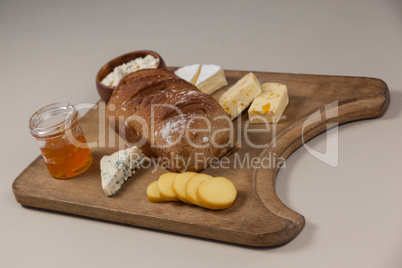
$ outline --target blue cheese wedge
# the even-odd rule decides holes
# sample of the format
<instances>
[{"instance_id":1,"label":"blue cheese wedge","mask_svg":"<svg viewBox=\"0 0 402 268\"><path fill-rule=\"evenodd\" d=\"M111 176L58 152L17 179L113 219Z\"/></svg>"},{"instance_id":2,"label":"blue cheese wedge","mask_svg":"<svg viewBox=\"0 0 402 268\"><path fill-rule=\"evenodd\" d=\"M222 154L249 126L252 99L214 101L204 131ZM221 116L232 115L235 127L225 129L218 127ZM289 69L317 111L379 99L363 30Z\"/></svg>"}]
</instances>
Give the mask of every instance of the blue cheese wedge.
<instances>
[{"instance_id":1,"label":"blue cheese wedge","mask_svg":"<svg viewBox=\"0 0 402 268\"><path fill-rule=\"evenodd\" d=\"M137 147L133 147L127 149L118 151L111 155L102 157L100 165L101 171L102 187L106 195L110 196L114 194L119 191L122 185L125 181L135 173L135 169L139 164L143 156L141 150Z\"/></svg>"},{"instance_id":2,"label":"blue cheese wedge","mask_svg":"<svg viewBox=\"0 0 402 268\"><path fill-rule=\"evenodd\" d=\"M192 65L184 66L176 70L174 73L181 78L193 84L194 85L196 84L199 74L200 74L201 66L200 64L194 64Z\"/></svg>"},{"instance_id":3,"label":"blue cheese wedge","mask_svg":"<svg viewBox=\"0 0 402 268\"><path fill-rule=\"evenodd\" d=\"M256 76L252 72L242 78L227 91L223 94L219 100L219 103L228 114L232 120L234 119L247 108L250 104L261 92L260 83Z\"/></svg>"},{"instance_id":4,"label":"blue cheese wedge","mask_svg":"<svg viewBox=\"0 0 402 268\"><path fill-rule=\"evenodd\" d=\"M288 93L286 85L281 84L277 83L266 83L261 86L262 91L260 95L254 100L249 109L249 118L251 123L277 123L285 110L289 102Z\"/></svg>"}]
</instances>

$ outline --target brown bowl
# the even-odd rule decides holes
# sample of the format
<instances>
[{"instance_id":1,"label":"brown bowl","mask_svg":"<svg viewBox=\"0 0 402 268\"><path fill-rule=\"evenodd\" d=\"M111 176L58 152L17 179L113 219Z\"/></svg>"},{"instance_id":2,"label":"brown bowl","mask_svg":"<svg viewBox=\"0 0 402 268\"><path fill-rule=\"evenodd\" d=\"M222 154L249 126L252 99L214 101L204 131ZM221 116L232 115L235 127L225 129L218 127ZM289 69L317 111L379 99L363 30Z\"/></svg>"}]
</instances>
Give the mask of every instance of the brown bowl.
<instances>
[{"instance_id":1,"label":"brown bowl","mask_svg":"<svg viewBox=\"0 0 402 268\"><path fill-rule=\"evenodd\" d=\"M114 68L118 66L133 60L140 57L144 57L148 55L151 55L156 58L159 58L159 64L157 69L166 69L165 63L161 56L157 53L152 51L144 50L136 51L125 54L115 58L110 61L103 66L98 72L96 76L96 85L98 93L103 101L108 102L112 94L115 87L112 87L104 85L101 82L109 73L113 71Z\"/></svg>"}]
</instances>

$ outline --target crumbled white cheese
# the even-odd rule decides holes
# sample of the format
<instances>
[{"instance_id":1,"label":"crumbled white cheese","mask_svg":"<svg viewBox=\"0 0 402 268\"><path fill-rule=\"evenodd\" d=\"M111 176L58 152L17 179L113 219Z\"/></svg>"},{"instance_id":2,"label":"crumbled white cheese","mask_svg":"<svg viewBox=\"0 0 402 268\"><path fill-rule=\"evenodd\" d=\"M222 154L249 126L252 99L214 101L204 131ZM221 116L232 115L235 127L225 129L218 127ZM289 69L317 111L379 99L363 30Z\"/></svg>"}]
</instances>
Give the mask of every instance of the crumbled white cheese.
<instances>
[{"instance_id":1,"label":"crumbled white cheese","mask_svg":"<svg viewBox=\"0 0 402 268\"><path fill-rule=\"evenodd\" d=\"M148 55L143 58L141 57L135 59L131 61L118 66L114 68L112 72L107 75L101 82L103 84L107 86L117 86L121 78L130 73L137 71L141 69L148 69L157 68L159 65L159 58L156 58L151 55Z\"/></svg>"}]
</instances>

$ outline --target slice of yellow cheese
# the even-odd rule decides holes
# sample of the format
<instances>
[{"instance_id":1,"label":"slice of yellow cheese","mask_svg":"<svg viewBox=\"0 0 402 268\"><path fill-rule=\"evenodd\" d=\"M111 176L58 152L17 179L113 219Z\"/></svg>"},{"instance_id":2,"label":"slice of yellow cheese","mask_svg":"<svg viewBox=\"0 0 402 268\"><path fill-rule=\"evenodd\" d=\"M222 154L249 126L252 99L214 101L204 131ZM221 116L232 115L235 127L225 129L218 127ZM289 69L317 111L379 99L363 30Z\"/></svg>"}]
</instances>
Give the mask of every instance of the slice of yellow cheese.
<instances>
[{"instance_id":1,"label":"slice of yellow cheese","mask_svg":"<svg viewBox=\"0 0 402 268\"><path fill-rule=\"evenodd\" d=\"M178 174L179 173L174 173L170 172L164 174L159 177L158 184L160 195L162 198L168 201L177 201L179 200L176 196L173 190L173 183Z\"/></svg>"},{"instance_id":2,"label":"slice of yellow cheese","mask_svg":"<svg viewBox=\"0 0 402 268\"><path fill-rule=\"evenodd\" d=\"M158 185L158 181L153 181L155 182L150 183L147 188L147 192L146 190L148 200L155 203L166 202L168 201L164 199L160 196L160 194Z\"/></svg>"},{"instance_id":3,"label":"slice of yellow cheese","mask_svg":"<svg viewBox=\"0 0 402 268\"><path fill-rule=\"evenodd\" d=\"M191 203L187 198L186 188L188 180L192 177L198 174L194 172L185 172L176 176L176 177L173 183L173 190L176 196L182 201L187 203Z\"/></svg>"},{"instance_id":4,"label":"slice of yellow cheese","mask_svg":"<svg viewBox=\"0 0 402 268\"><path fill-rule=\"evenodd\" d=\"M188 201L196 205L200 205L197 199L197 191L198 187L200 184L202 182L209 179L211 179L214 177L204 174L197 174L189 179L186 186L186 192Z\"/></svg>"},{"instance_id":5,"label":"slice of yellow cheese","mask_svg":"<svg viewBox=\"0 0 402 268\"><path fill-rule=\"evenodd\" d=\"M237 194L237 190L232 181L224 177L216 177L211 179L202 181L199 185L196 193L197 199L200 205L206 208L215 210L228 208L232 205L236 198Z\"/></svg>"}]
</instances>

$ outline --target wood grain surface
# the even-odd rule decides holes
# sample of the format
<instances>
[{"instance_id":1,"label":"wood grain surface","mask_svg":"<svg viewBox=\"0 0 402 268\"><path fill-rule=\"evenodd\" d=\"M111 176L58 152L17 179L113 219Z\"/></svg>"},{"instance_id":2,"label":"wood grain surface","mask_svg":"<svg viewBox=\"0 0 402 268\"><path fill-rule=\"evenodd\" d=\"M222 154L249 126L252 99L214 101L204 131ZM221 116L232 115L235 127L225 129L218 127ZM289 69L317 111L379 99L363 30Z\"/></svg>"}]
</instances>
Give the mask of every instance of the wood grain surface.
<instances>
[{"instance_id":1,"label":"wood grain surface","mask_svg":"<svg viewBox=\"0 0 402 268\"><path fill-rule=\"evenodd\" d=\"M248 116L246 111L234 121L239 147L238 151L227 159L230 168L208 168L202 172L214 176L225 176L233 181L238 191L238 197L231 208L220 211L213 211L180 202L152 203L147 200L146 187L166 171L157 165L140 169L126 182L118 193L111 197L106 197L101 187L100 162L102 156L117 151L120 140L105 124L105 104L101 102L84 116L81 123L88 142L97 142L97 147L91 149L94 157L94 162L87 172L71 179L65 180L54 179L49 175L42 157L37 157L13 182L13 190L16 200L23 205L51 210L122 223L234 243L259 247L279 245L291 240L301 231L305 223L304 217L286 206L280 201L275 192L275 179L280 169L277 165L271 163L271 167L258 168L245 164L241 167L238 160L251 159L285 159L306 141L334 126L357 120L379 117L385 113L390 101L390 97L387 85L381 80L372 78L295 74L258 72L254 72L261 82L276 82L286 84L289 92L289 104L282 119L275 125L256 124L247 126L250 131L244 136L244 131ZM212 95L218 99L226 90L248 72L225 70L228 85Z\"/></svg>"}]
</instances>

